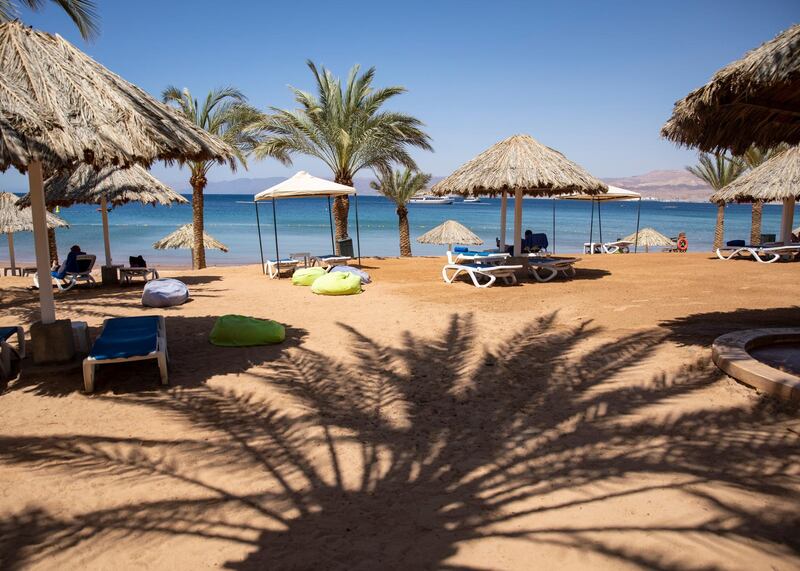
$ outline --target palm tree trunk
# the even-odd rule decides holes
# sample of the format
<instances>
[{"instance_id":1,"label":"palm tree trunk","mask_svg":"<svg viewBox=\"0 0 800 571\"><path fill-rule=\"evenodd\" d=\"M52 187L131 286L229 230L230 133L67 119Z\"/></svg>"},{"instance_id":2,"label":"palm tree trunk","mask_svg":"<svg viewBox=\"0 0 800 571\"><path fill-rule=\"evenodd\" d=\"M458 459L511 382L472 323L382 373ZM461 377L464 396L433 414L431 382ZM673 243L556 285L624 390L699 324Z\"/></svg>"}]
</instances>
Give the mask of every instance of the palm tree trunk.
<instances>
[{"instance_id":1,"label":"palm tree trunk","mask_svg":"<svg viewBox=\"0 0 800 571\"><path fill-rule=\"evenodd\" d=\"M201 269L206 268L206 262L203 235L204 231L204 197L203 192L207 182L204 174L200 173L197 174L193 173L190 181L193 191L192 199L193 219L193 241L194 245L192 253L193 261L193 269Z\"/></svg>"},{"instance_id":2,"label":"palm tree trunk","mask_svg":"<svg viewBox=\"0 0 800 571\"><path fill-rule=\"evenodd\" d=\"M57 242L54 228L48 228L48 241L50 260L51 266L59 266L59 258L57 248ZM46 210L52 213L54 209L51 207Z\"/></svg>"},{"instance_id":3,"label":"palm tree trunk","mask_svg":"<svg viewBox=\"0 0 800 571\"><path fill-rule=\"evenodd\" d=\"M762 214L763 212L763 201L757 201L752 204L752 215L751 224L750 243L753 245L760 245L761 241Z\"/></svg>"},{"instance_id":4,"label":"palm tree trunk","mask_svg":"<svg viewBox=\"0 0 800 571\"><path fill-rule=\"evenodd\" d=\"M714 239L713 249L721 248L723 244L724 232L724 214L725 204L719 204L718 206Z\"/></svg>"},{"instance_id":5,"label":"palm tree trunk","mask_svg":"<svg viewBox=\"0 0 800 571\"><path fill-rule=\"evenodd\" d=\"M334 198L333 209L333 213L335 228L335 237L337 241L335 245L336 254L339 255L339 249L338 240L347 238L349 236L348 231L349 199L347 196L338 196ZM348 186L352 186L352 179L348 177L338 176L334 179L336 183Z\"/></svg>"},{"instance_id":6,"label":"palm tree trunk","mask_svg":"<svg viewBox=\"0 0 800 571\"><path fill-rule=\"evenodd\" d=\"M399 205L396 210L399 220L400 255L404 257L408 257L412 255L411 249L409 225L408 215L408 211L405 206Z\"/></svg>"}]
</instances>

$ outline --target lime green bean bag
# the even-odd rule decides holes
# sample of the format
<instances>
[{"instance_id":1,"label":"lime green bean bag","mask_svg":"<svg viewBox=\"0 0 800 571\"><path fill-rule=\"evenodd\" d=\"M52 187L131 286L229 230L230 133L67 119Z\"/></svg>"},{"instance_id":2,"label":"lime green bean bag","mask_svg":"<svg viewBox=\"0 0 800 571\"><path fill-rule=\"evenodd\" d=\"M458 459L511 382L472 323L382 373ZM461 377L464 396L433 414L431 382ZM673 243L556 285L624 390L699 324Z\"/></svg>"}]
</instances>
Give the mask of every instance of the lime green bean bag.
<instances>
[{"instance_id":1,"label":"lime green bean bag","mask_svg":"<svg viewBox=\"0 0 800 571\"><path fill-rule=\"evenodd\" d=\"M326 274L324 269L320 267L313 267L309 268L302 268L295 271L292 276L292 285L311 286L316 279Z\"/></svg>"},{"instance_id":2,"label":"lime green bean bag","mask_svg":"<svg viewBox=\"0 0 800 571\"><path fill-rule=\"evenodd\" d=\"M349 295L361 293L361 279L359 276L345 272L328 273L323 276L316 279L311 286L311 291L316 294L327 295Z\"/></svg>"},{"instance_id":3,"label":"lime green bean bag","mask_svg":"<svg viewBox=\"0 0 800 571\"><path fill-rule=\"evenodd\" d=\"M274 321L260 319L239 315L224 315L217 319L210 334L210 342L215 345L226 347L238 347L262 345L279 343L285 340L285 329L283 325Z\"/></svg>"}]
</instances>

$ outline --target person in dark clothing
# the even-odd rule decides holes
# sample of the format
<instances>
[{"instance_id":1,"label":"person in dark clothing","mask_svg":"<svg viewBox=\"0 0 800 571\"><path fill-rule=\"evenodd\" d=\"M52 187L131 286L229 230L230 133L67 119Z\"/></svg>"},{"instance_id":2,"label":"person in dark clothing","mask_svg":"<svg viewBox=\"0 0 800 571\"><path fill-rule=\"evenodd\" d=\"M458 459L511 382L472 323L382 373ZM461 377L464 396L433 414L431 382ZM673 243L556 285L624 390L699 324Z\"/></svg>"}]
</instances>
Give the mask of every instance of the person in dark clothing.
<instances>
[{"instance_id":1,"label":"person in dark clothing","mask_svg":"<svg viewBox=\"0 0 800 571\"><path fill-rule=\"evenodd\" d=\"M81 251L80 245L73 245L64 262L57 270L51 272L52 276L59 279L63 279L68 272L79 272L80 270L78 265L77 258L80 255L85 255L85 252Z\"/></svg>"}]
</instances>

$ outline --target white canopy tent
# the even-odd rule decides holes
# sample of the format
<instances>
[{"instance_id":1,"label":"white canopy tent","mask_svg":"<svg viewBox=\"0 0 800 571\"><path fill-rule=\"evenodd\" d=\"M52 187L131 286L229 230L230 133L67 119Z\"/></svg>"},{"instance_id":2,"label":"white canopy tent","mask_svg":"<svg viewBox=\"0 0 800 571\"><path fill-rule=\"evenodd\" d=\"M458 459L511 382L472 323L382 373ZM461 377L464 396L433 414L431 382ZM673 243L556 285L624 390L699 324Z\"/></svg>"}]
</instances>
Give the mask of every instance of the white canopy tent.
<instances>
[{"instance_id":1,"label":"white canopy tent","mask_svg":"<svg viewBox=\"0 0 800 571\"><path fill-rule=\"evenodd\" d=\"M258 230L262 269L264 265L264 260L258 204L259 202L272 201L274 235L278 273L280 277L280 260L278 240L276 204L278 199L301 198L327 198L330 228L332 252L335 252L334 230L331 207L331 197L353 195L355 196L355 211L357 247L359 266L361 262L360 239L358 208L358 196L355 188L317 177L311 175L305 171L300 171L284 181L256 194L254 200Z\"/></svg>"},{"instance_id":2,"label":"white canopy tent","mask_svg":"<svg viewBox=\"0 0 800 571\"><path fill-rule=\"evenodd\" d=\"M602 222L600 204L604 201L627 201L638 200L636 231L637 240L634 251L638 251L638 239L640 220L642 195L637 192L609 185L607 193L594 195L584 194L579 194L563 196L562 198L566 200L579 200L592 202L592 209L590 227L589 243L591 243L593 238L593 229L595 202L597 203L597 212L600 240L601 244L603 242L602 233Z\"/></svg>"}]
</instances>

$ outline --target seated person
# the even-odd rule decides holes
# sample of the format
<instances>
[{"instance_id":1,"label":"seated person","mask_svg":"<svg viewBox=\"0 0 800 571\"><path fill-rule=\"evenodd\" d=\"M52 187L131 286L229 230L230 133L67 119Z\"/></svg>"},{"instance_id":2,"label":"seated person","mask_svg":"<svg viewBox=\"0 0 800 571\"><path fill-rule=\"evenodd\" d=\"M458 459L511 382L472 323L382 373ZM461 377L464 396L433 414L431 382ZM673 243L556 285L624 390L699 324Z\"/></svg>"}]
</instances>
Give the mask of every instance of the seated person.
<instances>
[{"instance_id":1,"label":"seated person","mask_svg":"<svg viewBox=\"0 0 800 571\"><path fill-rule=\"evenodd\" d=\"M70 250L63 264L54 271L50 272L52 276L59 279L63 279L67 273L80 271L77 261L77 257L85 254L78 245L73 245Z\"/></svg>"}]
</instances>

